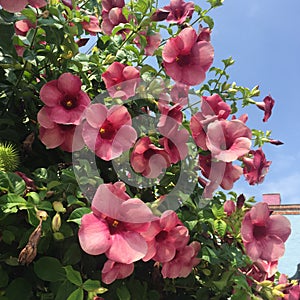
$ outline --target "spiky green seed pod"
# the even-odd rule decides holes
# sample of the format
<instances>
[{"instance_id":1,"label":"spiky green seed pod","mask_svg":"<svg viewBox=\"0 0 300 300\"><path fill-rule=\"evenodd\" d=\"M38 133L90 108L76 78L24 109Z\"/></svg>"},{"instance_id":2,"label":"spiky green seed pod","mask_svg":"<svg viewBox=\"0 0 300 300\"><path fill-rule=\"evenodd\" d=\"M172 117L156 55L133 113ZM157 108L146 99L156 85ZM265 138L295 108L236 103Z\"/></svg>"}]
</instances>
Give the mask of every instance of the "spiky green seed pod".
<instances>
[{"instance_id":1,"label":"spiky green seed pod","mask_svg":"<svg viewBox=\"0 0 300 300\"><path fill-rule=\"evenodd\" d=\"M17 168L19 164L19 156L18 152L16 148L13 144L6 142L4 143L0 143L0 171L11 172L15 171Z\"/></svg>"}]
</instances>

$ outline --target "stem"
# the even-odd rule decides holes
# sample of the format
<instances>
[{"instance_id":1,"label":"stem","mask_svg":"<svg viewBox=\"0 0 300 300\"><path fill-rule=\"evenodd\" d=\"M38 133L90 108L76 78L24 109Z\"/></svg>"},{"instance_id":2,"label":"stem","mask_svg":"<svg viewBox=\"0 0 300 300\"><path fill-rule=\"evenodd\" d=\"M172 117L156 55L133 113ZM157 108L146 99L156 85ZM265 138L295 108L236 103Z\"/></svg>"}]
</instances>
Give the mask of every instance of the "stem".
<instances>
[{"instance_id":1,"label":"stem","mask_svg":"<svg viewBox=\"0 0 300 300\"><path fill-rule=\"evenodd\" d=\"M20 83L26 69L28 64L28 63L27 59L24 64L20 74L17 81L16 85L16 89L17 89ZM30 51L31 50L33 46L35 38L37 33L38 27L36 27L31 42L29 46Z\"/></svg>"}]
</instances>

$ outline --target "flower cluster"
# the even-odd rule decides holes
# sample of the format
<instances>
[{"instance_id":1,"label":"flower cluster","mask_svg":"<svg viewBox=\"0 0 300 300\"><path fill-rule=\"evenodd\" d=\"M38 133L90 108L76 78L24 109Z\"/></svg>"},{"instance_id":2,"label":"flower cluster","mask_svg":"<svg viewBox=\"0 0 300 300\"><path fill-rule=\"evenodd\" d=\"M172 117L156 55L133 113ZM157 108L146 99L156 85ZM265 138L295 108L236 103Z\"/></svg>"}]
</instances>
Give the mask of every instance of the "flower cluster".
<instances>
[{"instance_id":1,"label":"flower cluster","mask_svg":"<svg viewBox=\"0 0 300 300\"><path fill-rule=\"evenodd\" d=\"M130 275L134 269L134 263L142 259L145 261L152 259L156 262L162 264L162 273L164 278L187 277L191 271L200 261L197 257L201 245L196 241L188 245L190 237L187 229L178 218L175 212L171 211L165 211L160 218L154 215L144 202L137 198L130 198L126 191L125 183L117 182L113 184L103 184L98 187L92 203L92 213L83 216L79 232L79 239L82 249L89 254L94 255L105 254L108 259L104 265L102 272L102 281L108 284L112 282L116 279L124 278Z\"/></svg>"}]
</instances>

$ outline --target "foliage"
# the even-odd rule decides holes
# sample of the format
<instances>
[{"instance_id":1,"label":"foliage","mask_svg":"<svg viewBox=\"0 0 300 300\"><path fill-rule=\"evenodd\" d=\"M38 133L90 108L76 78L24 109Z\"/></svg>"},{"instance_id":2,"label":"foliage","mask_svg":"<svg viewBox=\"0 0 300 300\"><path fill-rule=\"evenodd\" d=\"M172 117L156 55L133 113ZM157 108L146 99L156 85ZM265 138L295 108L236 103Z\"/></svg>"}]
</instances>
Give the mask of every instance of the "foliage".
<instances>
[{"instance_id":1,"label":"foliage","mask_svg":"<svg viewBox=\"0 0 300 300\"><path fill-rule=\"evenodd\" d=\"M178 100L163 101L172 94L174 73L168 66L166 49L170 40L178 42L178 36L184 40L182 32L196 36L193 47L206 48L212 57L210 35L213 31L214 21L208 14L211 10L223 5L223 1L212 0L188 7L182 21L169 21L158 9L161 5L155 0L130 1L112 6L112 1L51 0L45 5L34 5L32 1L20 12L11 13L5 10L6 1L2 0L0 12L0 137L0 300L23 299L65 300L102 299L216 299L281 299L297 286L295 282L278 285L280 273L268 275L266 270L260 269L263 278L258 279L251 272L256 266L247 254L241 232L241 226L246 212L254 205L254 201L231 191L233 183L244 173L257 183L261 182L270 164L260 151L260 164L252 170L253 160L259 153L249 147L233 159L223 161L207 140L207 148L200 146L197 141L199 133L192 124L200 111L204 119L222 124L242 124L245 134L239 137L260 147L272 140L270 131L264 132L258 129L247 129L243 117L235 116L248 105L256 105L270 115L272 107L260 106L254 99L261 95L258 86L251 88L239 86L230 77L227 69L235 63L231 57L222 61L223 67L197 65L196 72L203 67L203 74L207 73L207 79L195 84L188 84L183 76L180 89L188 88L188 96L181 89L177 96ZM102 279L101 271L107 260L107 254L92 255L85 252L78 237L78 231L85 216L95 212L90 204L99 186L120 182L125 182L128 197L142 200L157 219L166 211L174 210L182 223L188 230L189 242L199 242L201 250L192 257L198 261L188 276L171 278L161 274L162 262L135 260L133 273L109 283ZM145 166L149 158L145 153L142 163L145 169L137 171L133 164L140 159L136 141L128 147L124 137L121 156L110 158L91 148L87 142L90 133L86 133L93 109L83 114L84 124L82 148L73 151L68 148L68 129L80 128L79 123L58 121L59 109L63 102L71 110L74 101L72 91L64 101L56 93L60 76L67 73L77 76L81 83L70 87L92 99L92 109L106 107L104 120L117 105L126 108L130 119L123 124L136 140L148 137L151 151L165 158L166 165L161 166L157 176L150 176ZM228 115L221 117L220 109L214 111L215 117L204 113L204 99L218 99L228 106ZM120 18L107 34L108 5L119 13ZM97 132L104 140L108 131L120 121L116 116L106 128L101 122ZM60 99L53 113L45 119L41 112L52 109L48 99ZM46 135L56 128L66 128L58 138L66 139L54 146L59 133L50 138ZM216 179L210 169L218 168L221 160L221 175ZM209 161L209 170L199 163L199 157ZM162 137L169 137L173 127L176 131L170 142ZM176 53L175 65L185 55ZM223 180L227 175L233 180L229 186ZM171 128L166 128L170 118L176 121ZM204 128L209 139L212 125ZM229 170L225 169L234 162L240 165ZM191 52L183 59L188 60L195 54ZM122 64L122 73L113 73ZM230 177L235 171L239 174L234 180ZM231 212L226 208L228 203L233 203ZM69 75L68 80L78 80Z\"/></svg>"}]
</instances>

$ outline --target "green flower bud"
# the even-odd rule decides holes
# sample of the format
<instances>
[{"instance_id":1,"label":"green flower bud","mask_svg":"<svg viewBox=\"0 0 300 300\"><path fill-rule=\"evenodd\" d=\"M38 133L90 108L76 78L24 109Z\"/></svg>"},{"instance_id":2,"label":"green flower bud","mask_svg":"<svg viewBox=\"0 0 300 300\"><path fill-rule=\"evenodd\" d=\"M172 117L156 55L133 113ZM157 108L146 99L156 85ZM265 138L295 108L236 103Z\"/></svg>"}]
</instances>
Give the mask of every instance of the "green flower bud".
<instances>
[{"instance_id":1,"label":"green flower bud","mask_svg":"<svg viewBox=\"0 0 300 300\"><path fill-rule=\"evenodd\" d=\"M65 213L66 211L66 210L63 206L63 204L59 201L54 201L52 204L55 211L59 213Z\"/></svg>"},{"instance_id":2,"label":"green flower bud","mask_svg":"<svg viewBox=\"0 0 300 300\"><path fill-rule=\"evenodd\" d=\"M58 232L61 226L61 218L59 213L58 214L58 211L52 219L52 229L54 232Z\"/></svg>"}]
</instances>

